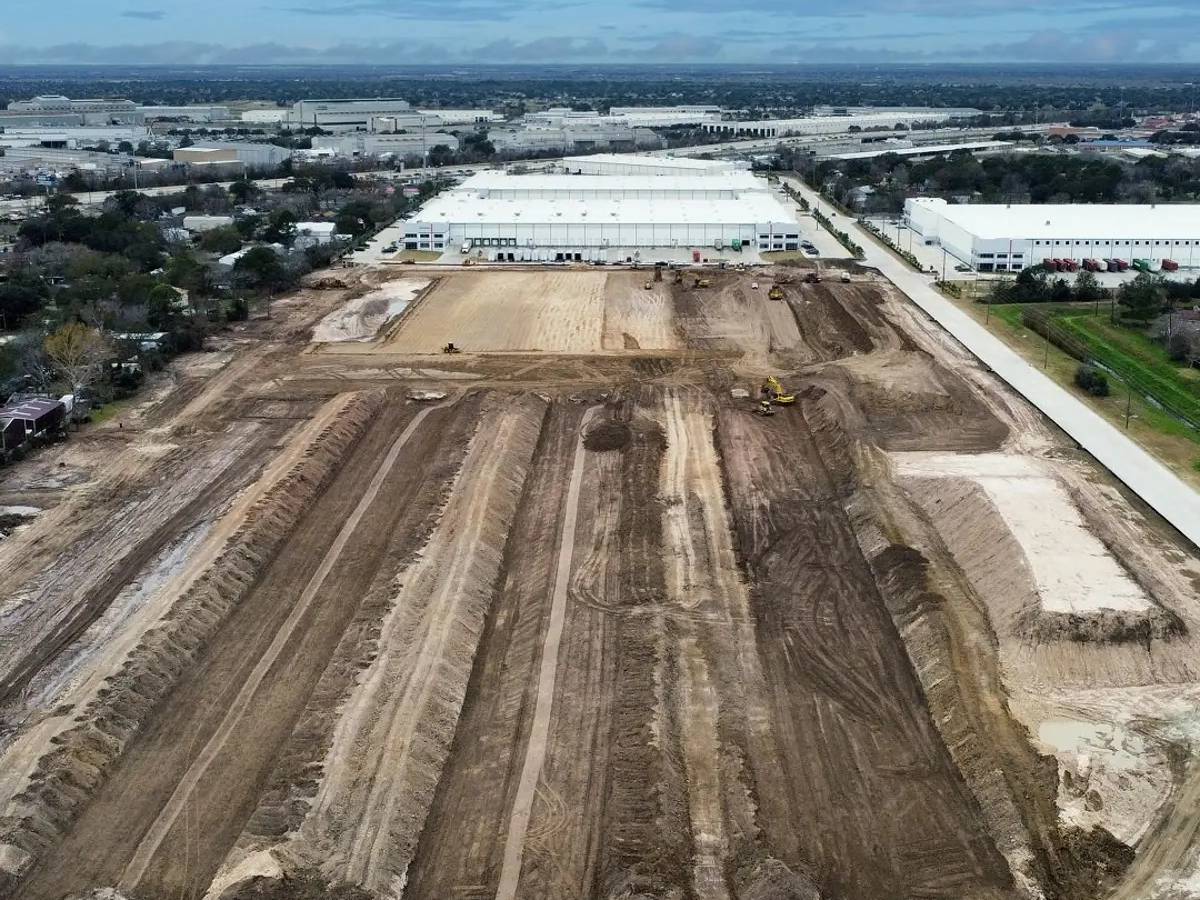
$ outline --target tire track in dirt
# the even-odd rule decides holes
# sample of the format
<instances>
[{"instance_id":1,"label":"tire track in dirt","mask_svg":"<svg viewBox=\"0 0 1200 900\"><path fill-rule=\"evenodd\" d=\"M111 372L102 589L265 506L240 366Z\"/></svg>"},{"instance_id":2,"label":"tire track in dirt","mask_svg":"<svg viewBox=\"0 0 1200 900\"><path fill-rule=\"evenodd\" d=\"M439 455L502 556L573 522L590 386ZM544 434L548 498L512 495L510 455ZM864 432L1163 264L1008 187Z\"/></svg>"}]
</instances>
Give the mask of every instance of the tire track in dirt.
<instances>
[{"instance_id":1,"label":"tire track in dirt","mask_svg":"<svg viewBox=\"0 0 1200 900\"><path fill-rule=\"evenodd\" d=\"M544 638L533 719L520 776L510 814L500 876L495 896L497 900L515 900L524 852L525 841L535 797L535 791L545 761L558 660L575 546L575 531L579 507L579 499L586 453L582 433L595 415L595 408L590 408L584 414L570 474L549 617Z\"/></svg>"},{"instance_id":2,"label":"tire track in dirt","mask_svg":"<svg viewBox=\"0 0 1200 900\"><path fill-rule=\"evenodd\" d=\"M709 672L709 665L697 637L698 621L685 619L676 621L674 650L679 708L671 718L677 723L686 775L688 810L691 822L693 890L700 900L724 900L730 896L723 874L729 862L729 845L725 832L717 724L721 706ZM713 507L695 498L696 473L691 471L694 459L704 457L702 448L709 435L696 432L695 422L676 393L666 396L665 428L668 448L663 466L664 518L667 599L668 607L714 614L727 598L716 596L717 564L710 541L717 536L709 530ZM693 513L703 517L699 529L693 521ZM696 531L703 544L698 547Z\"/></svg>"},{"instance_id":3,"label":"tire track in dirt","mask_svg":"<svg viewBox=\"0 0 1200 900\"><path fill-rule=\"evenodd\" d=\"M837 486L798 409L767 422L742 411L722 410L719 433L741 555L755 583L755 616L780 760L786 778L777 786L786 797L782 821L763 817L764 836L782 862L810 869L825 892L850 900L897 896L999 898L1011 895L1008 867L983 831L978 810L932 724L919 685L842 508ZM845 448L833 441L840 455L829 460L843 479L853 470Z\"/></svg>"},{"instance_id":4,"label":"tire track in dirt","mask_svg":"<svg viewBox=\"0 0 1200 900\"><path fill-rule=\"evenodd\" d=\"M696 874L724 873L727 881L743 859L769 857L773 851L760 840L761 818L772 820L783 816L779 786L784 780L770 719L769 694L760 661L749 590L740 571L733 543L733 527L726 504L721 466L713 436L715 404L700 391L674 390L663 399L668 448L663 470L664 524L669 609L667 613L679 641L681 693L701 700L681 702L674 718L683 723L682 737L692 750L689 771L689 795L696 796L705 782L699 775L715 770L720 776L703 805L721 815L721 841L713 840L714 831L692 810L697 857L706 845L719 849ZM717 890L698 877L693 879L698 893ZM693 726L706 719L703 731ZM736 892L750 889L739 882Z\"/></svg>"},{"instance_id":5,"label":"tire track in dirt","mask_svg":"<svg viewBox=\"0 0 1200 900\"><path fill-rule=\"evenodd\" d=\"M195 763L197 754L224 723L229 707L310 580L394 443L396 435L414 416L414 406L394 401L385 405L274 558L254 559L253 585L158 707L155 716L112 765L112 772L56 851L29 879L20 895L29 898L55 898L86 887L117 883L138 853L139 846ZM470 398L453 408L430 410L425 426L416 430L405 455L413 464L396 466L313 606L267 674L247 710L246 727L232 729L219 757L197 783L178 825L164 835L159 852L150 856L138 891L151 896L203 890L255 807L258 787L268 774L348 622L352 620L390 545L423 540L421 529L441 497L442 481L428 478L445 456L455 456L460 420L475 421Z\"/></svg>"},{"instance_id":6,"label":"tire track in dirt","mask_svg":"<svg viewBox=\"0 0 1200 900\"><path fill-rule=\"evenodd\" d=\"M285 449L273 459L258 481L238 496L193 550L189 548L185 564L178 568L171 564L169 580L156 587L132 615L125 613L109 629L87 637L91 644L72 652L79 656L42 688L44 705L71 710L82 709L93 699L105 680L112 676L152 625L169 610L171 599L184 594L213 563L243 525L252 509L303 457L304 450L343 413L353 395L345 394L328 401L320 411L290 438ZM0 809L4 809L31 776L37 760L55 737L71 725L67 714L55 714L43 719L19 735L0 757ZM102 654L104 659L98 662L85 657Z\"/></svg>"},{"instance_id":7,"label":"tire track in dirt","mask_svg":"<svg viewBox=\"0 0 1200 900\"><path fill-rule=\"evenodd\" d=\"M140 884L152 860L159 850L168 833L172 830L195 788L223 748L233 730L240 725L250 706L253 697L305 616L370 508L376 501L400 454L416 431L436 407L425 407L417 413L393 443L360 499L327 551L267 648L243 682L218 727L177 784L173 793L142 839L123 873L118 887L130 891Z\"/></svg>"},{"instance_id":8,"label":"tire track in dirt","mask_svg":"<svg viewBox=\"0 0 1200 900\"><path fill-rule=\"evenodd\" d=\"M545 411L545 405L532 398L507 410L502 404L486 412L471 443L448 504L419 561L398 576L399 588L378 640L379 653L348 700L335 733L323 780L295 843L299 853L319 859L327 876L386 894L394 884L403 884L455 727L508 534Z\"/></svg>"},{"instance_id":9,"label":"tire track in dirt","mask_svg":"<svg viewBox=\"0 0 1200 900\"><path fill-rule=\"evenodd\" d=\"M124 587L176 538L254 477L261 456L279 439L280 427L254 427L250 435L236 434L223 438L202 463L192 460L188 471L176 471L145 501L143 515L130 517L126 506L120 517L109 517L67 552L75 559L59 558L13 613L0 620L0 701L14 699L40 668L51 662L105 611ZM79 577L80 570L95 571L91 582ZM64 589L65 576L73 573L73 589Z\"/></svg>"},{"instance_id":10,"label":"tire track in dirt","mask_svg":"<svg viewBox=\"0 0 1200 900\"><path fill-rule=\"evenodd\" d=\"M494 896L506 833L505 827L518 778L534 704L536 679L555 573L555 548L559 545L565 496L578 438L582 410L570 403L551 403L501 565L503 574L484 630L451 754L443 771L410 874L405 898L429 900L464 897L480 900Z\"/></svg>"}]
</instances>

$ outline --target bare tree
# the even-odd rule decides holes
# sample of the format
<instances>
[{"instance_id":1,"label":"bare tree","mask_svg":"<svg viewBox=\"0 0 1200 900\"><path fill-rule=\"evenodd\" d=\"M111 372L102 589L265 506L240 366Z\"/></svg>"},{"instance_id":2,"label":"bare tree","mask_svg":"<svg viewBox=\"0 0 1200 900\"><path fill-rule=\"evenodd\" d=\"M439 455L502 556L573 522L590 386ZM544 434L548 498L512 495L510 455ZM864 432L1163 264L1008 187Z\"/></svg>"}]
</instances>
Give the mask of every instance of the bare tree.
<instances>
[{"instance_id":1,"label":"bare tree","mask_svg":"<svg viewBox=\"0 0 1200 900\"><path fill-rule=\"evenodd\" d=\"M111 346L101 331L79 322L71 322L46 337L44 344L46 354L59 372L69 382L73 394L77 395L97 379L103 364L112 354Z\"/></svg>"}]
</instances>

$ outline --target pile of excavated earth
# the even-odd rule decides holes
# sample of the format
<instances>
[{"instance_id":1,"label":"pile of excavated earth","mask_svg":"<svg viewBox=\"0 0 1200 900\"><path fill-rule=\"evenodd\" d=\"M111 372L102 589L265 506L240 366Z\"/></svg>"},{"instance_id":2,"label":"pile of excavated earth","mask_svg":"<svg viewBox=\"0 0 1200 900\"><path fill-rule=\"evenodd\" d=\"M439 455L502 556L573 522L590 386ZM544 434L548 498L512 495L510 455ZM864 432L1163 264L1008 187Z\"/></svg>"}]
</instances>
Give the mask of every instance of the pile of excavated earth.
<instances>
[{"instance_id":1,"label":"pile of excavated earth","mask_svg":"<svg viewBox=\"0 0 1200 900\"><path fill-rule=\"evenodd\" d=\"M0 567L8 587L0 601L0 895L16 898L251 898L858 900L899 898L1160 899L1200 896L1200 592L1200 559L1162 522L882 280L798 285L783 269L648 281L644 271L408 269L331 275L276 303L272 320L243 326L217 351L181 359L134 408L0 474ZM772 374L795 400L759 416L759 385Z\"/></svg>"}]
</instances>

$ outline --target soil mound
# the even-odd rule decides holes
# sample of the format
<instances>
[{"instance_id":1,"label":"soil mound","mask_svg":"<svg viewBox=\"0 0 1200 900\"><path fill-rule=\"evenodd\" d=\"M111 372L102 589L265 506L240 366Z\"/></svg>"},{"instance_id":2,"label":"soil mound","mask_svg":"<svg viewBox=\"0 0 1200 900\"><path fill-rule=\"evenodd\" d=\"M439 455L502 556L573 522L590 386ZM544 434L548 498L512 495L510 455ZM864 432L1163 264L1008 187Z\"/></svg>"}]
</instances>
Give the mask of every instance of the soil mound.
<instances>
[{"instance_id":1,"label":"soil mound","mask_svg":"<svg viewBox=\"0 0 1200 900\"><path fill-rule=\"evenodd\" d=\"M590 428L584 438L584 445L589 451L598 452L605 452L623 450L628 446L632 438L631 428L625 423L614 421L607 421Z\"/></svg>"}]
</instances>

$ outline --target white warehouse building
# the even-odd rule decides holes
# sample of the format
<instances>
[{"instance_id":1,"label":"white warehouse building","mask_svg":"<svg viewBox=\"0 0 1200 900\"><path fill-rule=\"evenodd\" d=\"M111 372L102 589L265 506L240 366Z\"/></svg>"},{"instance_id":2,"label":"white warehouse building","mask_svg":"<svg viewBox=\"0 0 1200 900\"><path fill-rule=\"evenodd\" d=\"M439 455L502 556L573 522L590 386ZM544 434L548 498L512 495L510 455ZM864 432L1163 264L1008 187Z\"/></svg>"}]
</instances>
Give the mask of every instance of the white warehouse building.
<instances>
[{"instance_id":1,"label":"white warehouse building","mask_svg":"<svg viewBox=\"0 0 1200 900\"><path fill-rule=\"evenodd\" d=\"M751 165L746 161L724 160L709 160L680 157L616 154L596 154L562 160L562 169L572 174L615 176L725 176L730 172L749 171Z\"/></svg>"},{"instance_id":2,"label":"white warehouse building","mask_svg":"<svg viewBox=\"0 0 1200 900\"><path fill-rule=\"evenodd\" d=\"M1157 263L1167 258L1188 267L1200 264L1200 204L1122 205L1094 204L1028 205L950 204L938 198L911 198L905 204L905 222L928 244L941 246L951 255L980 271L1014 271L1041 263L1043 259L1119 259L1127 262L1142 258Z\"/></svg>"},{"instance_id":3,"label":"white warehouse building","mask_svg":"<svg viewBox=\"0 0 1200 900\"><path fill-rule=\"evenodd\" d=\"M794 213L777 199L765 183L743 173L733 173L727 180L708 177L583 177L567 175L510 175L483 173L432 199L406 223L403 242L406 249L440 251L462 246L528 248L751 247L761 251L799 249L800 226Z\"/></svg>"}]
</instances>

